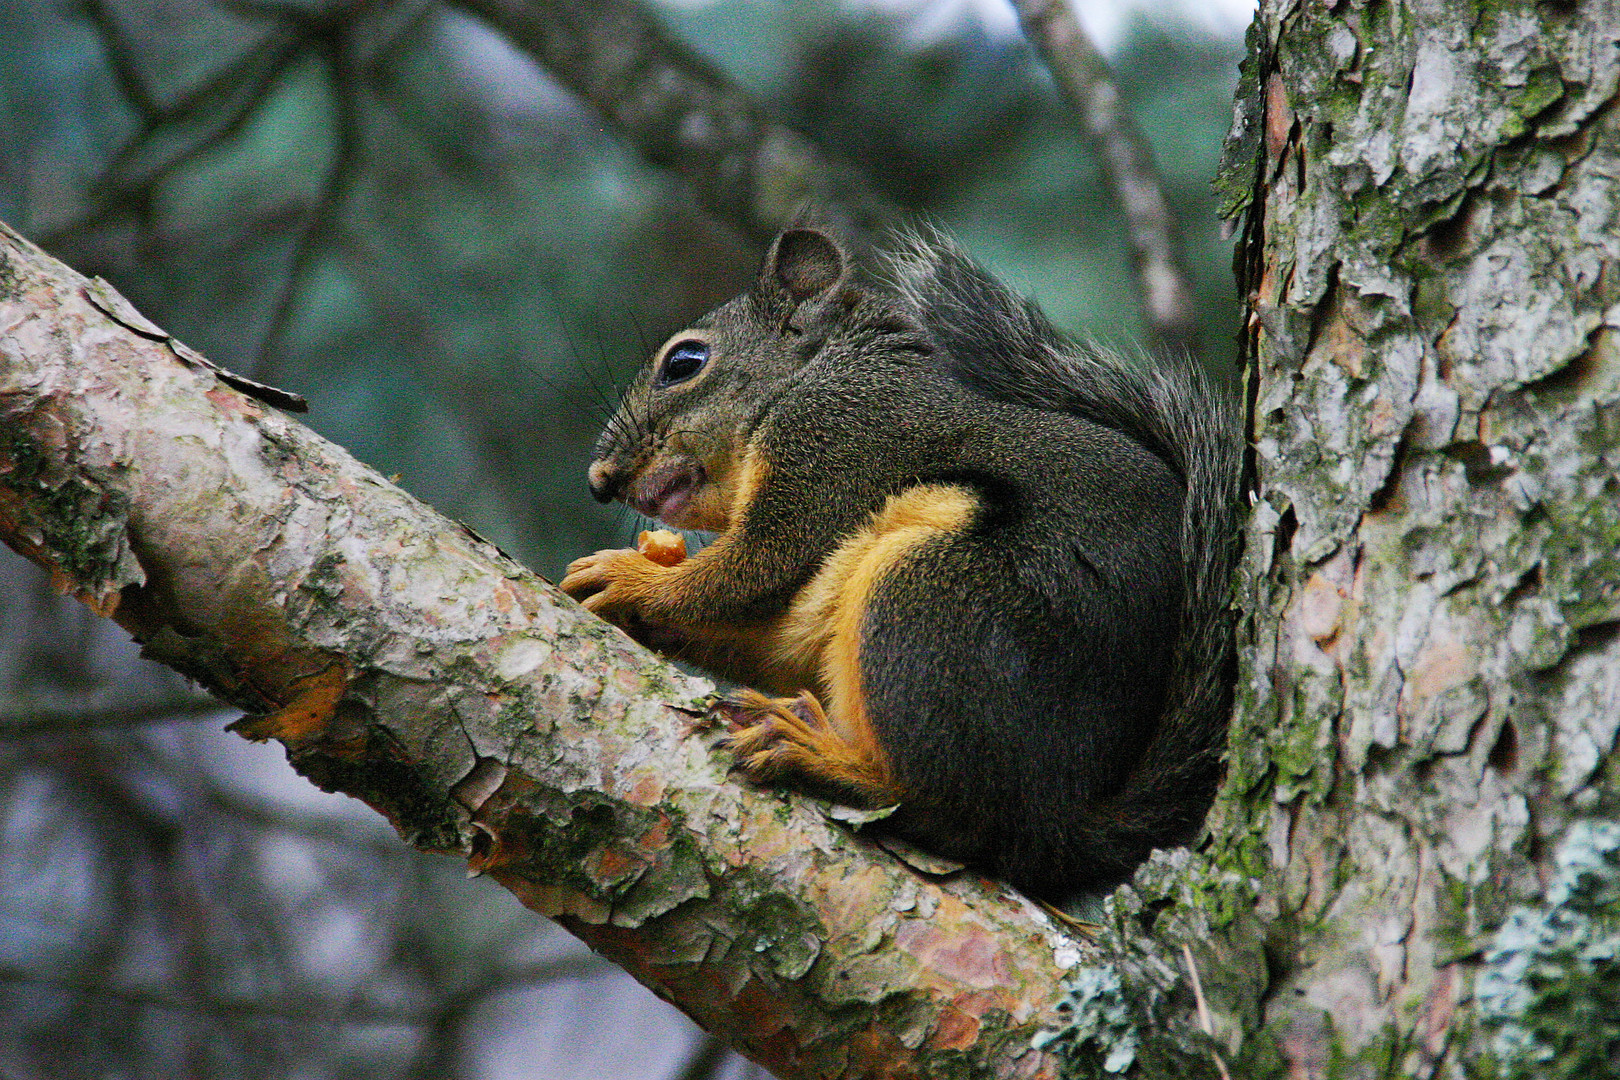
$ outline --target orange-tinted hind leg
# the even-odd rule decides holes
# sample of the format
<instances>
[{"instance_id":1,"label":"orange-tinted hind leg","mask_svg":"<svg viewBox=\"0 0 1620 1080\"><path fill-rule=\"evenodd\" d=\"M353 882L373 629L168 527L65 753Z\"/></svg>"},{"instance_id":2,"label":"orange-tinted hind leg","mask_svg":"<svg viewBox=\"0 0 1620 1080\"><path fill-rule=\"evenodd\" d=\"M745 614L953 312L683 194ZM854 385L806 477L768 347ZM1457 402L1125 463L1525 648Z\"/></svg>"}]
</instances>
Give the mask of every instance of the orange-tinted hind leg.
<instances>
[{"instance_id":1,"label":"orange-tinted hind leg","mask_svg":"<svg viewBox=\"0 0 1620 1080\"><path fill-rule=\"evenodd\" d=\"M862 624L868 604L881 579L922 544L962 529L979 505L973 493L952 485L919 485L893 497L823 562L822 568L798 595L777 627L776 650L794 655L800 667L813 664L822 699L806 691L795 697L772 698L754 691L744 691L719 708L732 732L727 741L742 771L756 781L785 782L860 808L876 809L901 802L906 793L881 742L868 707L861 661Z\"/></svg>"},{"instance_id":2,"label":"orange-tinted hind leg","mask_svg":"<svg viewBox=\"0 0 1620 1080\"><path fill-rule=\"evenodd\" d=\"M872 740L851 740L827 715L816 696L805 690L796 697L772 698L753 690L744 690L718 704L716 710L731 731L724 744L734 755L738 768L754 782L787 784L830 796L845 804L872 809L896 804L902 799L888 763Z\"/></svg>"}]
</instances>

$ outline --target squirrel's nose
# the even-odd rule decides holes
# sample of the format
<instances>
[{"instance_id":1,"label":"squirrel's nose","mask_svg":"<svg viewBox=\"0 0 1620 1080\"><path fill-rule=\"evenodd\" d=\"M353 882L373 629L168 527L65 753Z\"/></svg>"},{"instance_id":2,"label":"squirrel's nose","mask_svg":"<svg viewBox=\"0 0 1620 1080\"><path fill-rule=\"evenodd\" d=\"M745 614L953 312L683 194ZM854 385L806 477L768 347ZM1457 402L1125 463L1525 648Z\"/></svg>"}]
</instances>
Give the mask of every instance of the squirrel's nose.
<instances>
[{"instance_id":1,"label":"squirrel's nose","mask_svg":"<svg viewBox=\"0 0 1620 1080\"><path fill-rule=\"evenodd\" d=\"M624 474L609 461L604 460L593 462L589 467L587 473L588 484L592 495L599 502L606 503L615 498L623 488L626 479Z\"/></svg>"}]
</instances>

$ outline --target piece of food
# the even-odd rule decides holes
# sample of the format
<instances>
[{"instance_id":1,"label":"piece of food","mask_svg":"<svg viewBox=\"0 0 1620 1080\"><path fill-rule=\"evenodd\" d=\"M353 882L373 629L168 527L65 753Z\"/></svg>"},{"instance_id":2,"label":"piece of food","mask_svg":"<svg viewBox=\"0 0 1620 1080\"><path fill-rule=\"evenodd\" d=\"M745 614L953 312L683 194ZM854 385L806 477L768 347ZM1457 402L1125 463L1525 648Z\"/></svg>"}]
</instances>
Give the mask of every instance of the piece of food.
<instances>
[{"instance_id":1,"label":"piece of food","mask_svg":"<svg viewBox=\"0 0 1620 1080\"><path fill-rule=\"evenodd\" d=\"M636 544L637 550L651 561L664 566L673 566L683 561L687 556L685 536L669 530L640 531Z\"/></svg>"}]
</instances>

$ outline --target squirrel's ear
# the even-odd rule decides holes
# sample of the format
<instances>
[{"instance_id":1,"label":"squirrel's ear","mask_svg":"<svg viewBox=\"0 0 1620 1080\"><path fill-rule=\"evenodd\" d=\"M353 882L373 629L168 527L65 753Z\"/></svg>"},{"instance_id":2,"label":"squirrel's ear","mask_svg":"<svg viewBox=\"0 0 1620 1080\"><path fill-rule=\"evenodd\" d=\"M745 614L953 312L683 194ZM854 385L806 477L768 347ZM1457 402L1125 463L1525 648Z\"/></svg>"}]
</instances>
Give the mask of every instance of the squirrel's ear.
<instances>
[{"instance_id":1,"label":"squirrel's ear","mask_svg":"<svg viewBox=\"0 0 1620 1080\"><path fill-rule=\"evenodd\" d=\"M834 287L844 275L847 261L841 248L825 234L812 229L792 228L778 235L765 258L764 276L787 294L794 307L816 298Z\"/></svg>"}]
</instances>

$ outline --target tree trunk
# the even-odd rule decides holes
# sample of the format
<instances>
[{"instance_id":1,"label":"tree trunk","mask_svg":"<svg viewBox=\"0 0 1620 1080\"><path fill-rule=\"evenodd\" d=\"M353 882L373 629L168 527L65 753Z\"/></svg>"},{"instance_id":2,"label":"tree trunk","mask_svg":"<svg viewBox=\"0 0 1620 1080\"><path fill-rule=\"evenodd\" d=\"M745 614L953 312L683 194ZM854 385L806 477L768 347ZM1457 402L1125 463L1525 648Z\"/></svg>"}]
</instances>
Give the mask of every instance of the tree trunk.
<instances>
[{"instance_id":1,"label":"tree trunk","mask_svg":"<svg viewBox=\"0 0 1620 1080\"><path fill-rule=\"evenodd\" d=\"M1620 719L1620 376L1616 330L1620 323L1620 117L1613 106L1620 66L1620 12L1614 3L1298 4L1265 2L1254 33L1226 183L1229 193L1253 192L1240 258L1250 310L1246 336L1257 503L1241 590L1248 647L1214 863L1257 873L1269 977L1241 1051L1245 1076L1592 1076L1620 1074L1620 843L1612 752Z\"/></svg>"}]
</instances>

